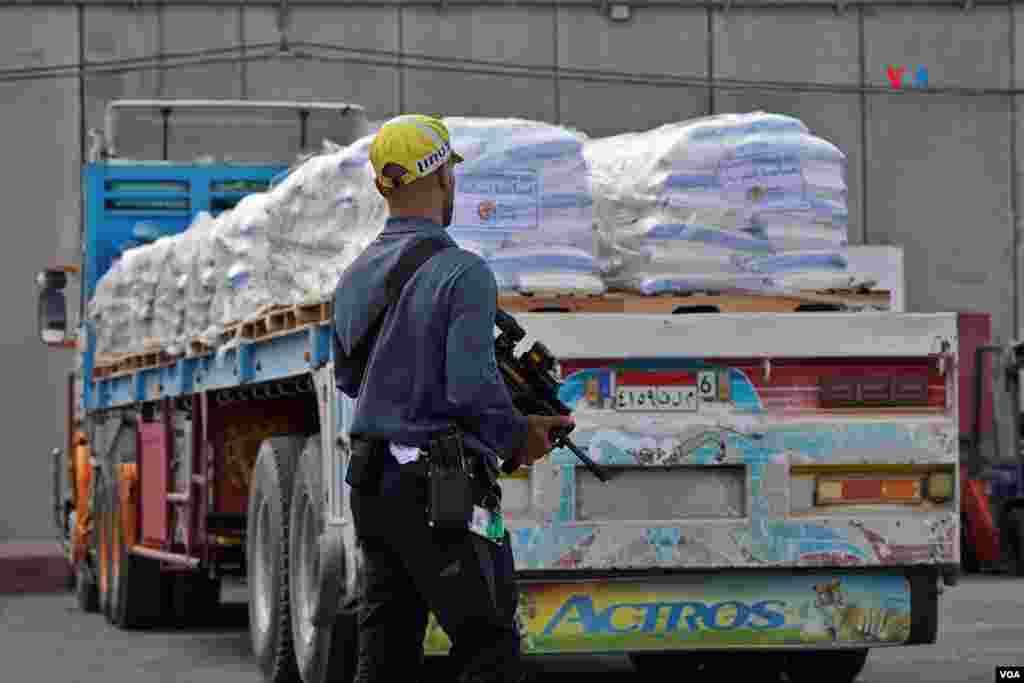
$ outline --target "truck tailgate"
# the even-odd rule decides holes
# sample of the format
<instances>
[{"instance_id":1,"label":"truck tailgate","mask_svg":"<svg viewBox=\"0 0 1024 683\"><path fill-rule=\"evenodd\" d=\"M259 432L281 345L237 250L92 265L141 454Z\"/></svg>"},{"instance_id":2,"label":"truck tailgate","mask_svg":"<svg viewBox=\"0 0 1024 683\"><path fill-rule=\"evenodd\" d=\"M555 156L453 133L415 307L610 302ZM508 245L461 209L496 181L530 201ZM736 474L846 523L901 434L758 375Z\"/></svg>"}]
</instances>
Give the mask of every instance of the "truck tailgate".
<instances>
[{"instance_id":1,"label":"truck tailgate","mask_svg":"<svg viewBox=\"0 0 1024 683\"><path fill-rule=\"evenodd\" d=\"M895 313L802 313L687 316L528 314L516 316L532 339L541 339L561 361L562 401L574 408L577 427L571 438L614 475L609 482L598 481L565 449L502 482L518 570L596 570L740 567L954 564L958 561L958 442L956 384L957 316Z\"/></svg>"}]
</instances>

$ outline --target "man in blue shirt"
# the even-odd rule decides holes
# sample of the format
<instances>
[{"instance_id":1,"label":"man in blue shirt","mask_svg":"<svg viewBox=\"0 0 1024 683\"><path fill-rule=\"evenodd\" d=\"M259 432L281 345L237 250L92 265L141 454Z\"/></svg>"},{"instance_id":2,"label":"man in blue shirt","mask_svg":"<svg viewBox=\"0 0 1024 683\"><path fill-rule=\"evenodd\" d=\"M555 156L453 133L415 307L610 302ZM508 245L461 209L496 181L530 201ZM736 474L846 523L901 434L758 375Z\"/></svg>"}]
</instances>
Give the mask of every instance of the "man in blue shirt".
<instances>
[{"instance_id":1,"label":"man in blue shirt","mask_svg":"<svg viewBox=\"0 0 1024 683\"><path fill-rule=\"evenodd\" d=\"M521 677L519 633L515 617L518 599L509 536L495 544L469 531L439 531L426 524L427 486L425 452L432 439L457 424L467 452L492 473L504 459L528 466L552 450L551 429L573 423L569 417L524 416L514 407L497 369L493 341L498 289L490 266L476 254L458 248L446 231L454 212L455 182L453 166L463 160L451 148L448 130L439 119L411 114L390 120L376 134L369 153L378 189L388 202L391 215L383 231L344 273L335 292L336 371L338 388L357 401L351 432L354 444L379 462L379 470L369 482L353 487L350 499L355 529L363 553L357 683L414 679L422 661L428 611L433 612L452 642L451 659L461 672L460 682L517 682ZM413 273L373 335L376 315L387 304L388 280L402 257L425 238L439 239L448 247L436 253Z\"/></svg>"}]
</instances>

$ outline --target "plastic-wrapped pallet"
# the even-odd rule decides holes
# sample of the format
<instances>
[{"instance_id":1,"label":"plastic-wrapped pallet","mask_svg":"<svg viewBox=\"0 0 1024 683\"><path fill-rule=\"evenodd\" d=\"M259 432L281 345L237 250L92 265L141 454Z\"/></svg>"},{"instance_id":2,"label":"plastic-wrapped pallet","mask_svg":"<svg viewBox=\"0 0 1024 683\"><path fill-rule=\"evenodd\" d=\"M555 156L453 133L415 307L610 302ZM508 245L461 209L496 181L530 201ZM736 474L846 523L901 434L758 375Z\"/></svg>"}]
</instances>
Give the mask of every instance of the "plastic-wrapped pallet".
<instances>
[{"instance_id":1,"label":"plastic-wrapped pallet","mask_svg":"<svg viewBox=\"0 0 1024 683\"><path fill-rule=\"evenodd\" d=\"M194 276L201 231L189 229L182 233L169 238L169 253L162 268L156 290L156 301L153 331L153 336L162 342L168 353L176 354L187 350L191 281ZM205 221L210 220L206 213L199 220Z\"/></svg>"},{"instance_id":2,"label":"plastic-wrapped pallet","mask_svg":"<svg viewBox=\"0 0 1024 683\"><path fill-rule=\"evenodd\" d=\"M187 339L209 337L214 332L212 314L213 301L217 288L217 264L213 231L218 221L208 213L200 212L186 231L193 244L192 257L186 287L185 299L186 311L184 326L184 335Z\"/></svg>"},{"instance_id":3,"label":"plastic-wrapped pallet","mask_svg":"<svg viewBox=\"0 0 1024 683\"><path fill-rule=\"evenodd\" d=\"M789 288L799 286L793 272L818 273L807 282L845 283L836 259L824 270L816 266L774 275L747 268L752 258L795 252L831 250L838 255L847 242L845 156L834 145L812 135L800 120L787 116L759 112L715 116L668 124L646 132L626 134L588 142L584 152L591 170L599 255L610 284L643 292Z\"/></svg>"},{"instance_id":4,"label":"plastic-wrapped pallet","mask_svg":"<svg viewBox=\"0 0 1024 683\"><path fill-rule=\"evenodd\" d=\"M366 155L369 140L364 139L343 150L313 157L294 170L284 181L269 192L246 196L234 209L217 218L213 231L214 259L218 286L212 303L211 322L217 326L249 319L269 307L321 301L330 297L342 272L377 234L385 223L387 208L373 185Z\"/></svg>"},{"instance_id":5,"label":"plastic-wrapped pallet","mask_svg":"<svg viewBox=\"0 0 1024 683\"><path fill-rule=\"evenodd\" d=\"M310 159L271 192L271 205L276 216L275 229L269 231L270 257L274 270L289 275L294 303L309 303L321 301L331 296L342 272L377 235L384 226L388 213L387 205L374 186L367 153L373 136L368 136L339 151Z\"/></svg>"},{"instance_id":6,"label":"plastic-wrapped pallet","mask_svg":"<svg viewBox=\"0 0 1024 683\"><path fill-rule=\"evenodd\" d=\"M129 352L133 343L132 332L132 314L131 283L124 273L130 268L126 263L135 257L130 249L115 260L110 268L97 283L88 311L96 336L96 352L100 354L112 354Z\"/></svg>"},{"instance_id":7,"label":"plastic-wrapped pallet","mask_svg":"<svg viewBox=\"0 0 1024 683\"><path fill-rule=\"evenodd\" d=\"M586 135L563 127L530 120L454 117L445 119L455 149L466 161L456 167L456 200L450 233L459 245L481 255L489 261L503 290L537 290L546 289L598 293L605 290L594 251L593 208L587 164L583 154Z\"/></svg>"}]
</instances>

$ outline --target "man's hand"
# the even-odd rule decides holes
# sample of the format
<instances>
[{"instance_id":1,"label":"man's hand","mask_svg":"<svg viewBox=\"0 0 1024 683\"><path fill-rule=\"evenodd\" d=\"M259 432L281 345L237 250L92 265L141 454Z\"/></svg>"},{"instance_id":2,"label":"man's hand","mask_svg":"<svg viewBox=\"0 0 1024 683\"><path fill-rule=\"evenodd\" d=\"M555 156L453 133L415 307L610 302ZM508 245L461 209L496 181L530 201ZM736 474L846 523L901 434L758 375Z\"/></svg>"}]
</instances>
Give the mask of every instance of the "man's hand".
<instances>
[{"instance_id":1,"label":"man's hand","mask_svg":"<svg viewBox=\"0 0 1024 683\"><path fill-rule=\"evenodd\" d=\"M520 466L529 466L549 453L554 448L552 431L558 428L574 425L574 419L569 416L553 416L527 415L527 432L525 445L521 451L513 456L513 460Z\"/></svg>"}]
</instances>

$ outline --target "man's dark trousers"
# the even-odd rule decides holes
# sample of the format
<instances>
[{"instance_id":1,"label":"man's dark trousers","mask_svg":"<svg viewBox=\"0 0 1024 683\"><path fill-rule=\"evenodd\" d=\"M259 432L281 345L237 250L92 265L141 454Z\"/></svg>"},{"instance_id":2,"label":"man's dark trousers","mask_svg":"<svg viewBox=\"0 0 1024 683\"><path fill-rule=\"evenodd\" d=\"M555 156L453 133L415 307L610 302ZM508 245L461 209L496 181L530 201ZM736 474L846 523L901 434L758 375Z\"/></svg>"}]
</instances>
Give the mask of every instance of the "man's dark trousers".
<instances>
[{"instance_id":1,"label":"man's dark trousers","mask_svg":"<svg viewBox=\"0 0 1024 683\"><path fill-rule=\"evenodd\" d=\"M352 489L351 504L356 533L363 555L359 612L359 653L356 683L380 683L410 680L410 671L422 671L423 646L429 611L433 613L453 644L449 657L460 683L513 683L521 680L520 639L515 616L518 599L509 537L500 547L469 532L437 532L426 523L427 482L421 462L401 466L385 447L376 455L385 461L379 486L369 490ZM488 573L494 584L494 601L489 586Z\"/></svg>"}]
</instances>

